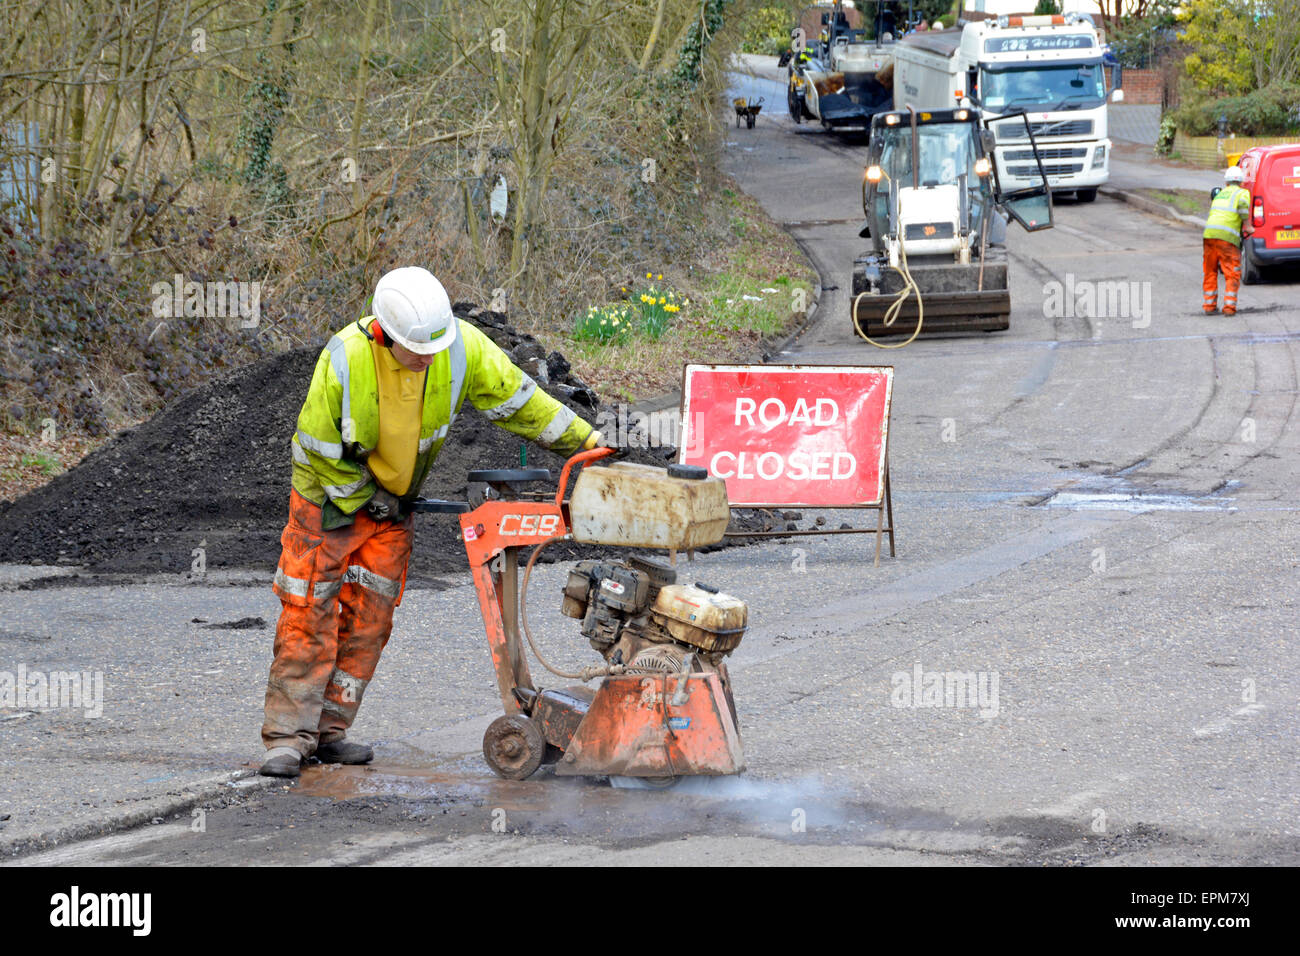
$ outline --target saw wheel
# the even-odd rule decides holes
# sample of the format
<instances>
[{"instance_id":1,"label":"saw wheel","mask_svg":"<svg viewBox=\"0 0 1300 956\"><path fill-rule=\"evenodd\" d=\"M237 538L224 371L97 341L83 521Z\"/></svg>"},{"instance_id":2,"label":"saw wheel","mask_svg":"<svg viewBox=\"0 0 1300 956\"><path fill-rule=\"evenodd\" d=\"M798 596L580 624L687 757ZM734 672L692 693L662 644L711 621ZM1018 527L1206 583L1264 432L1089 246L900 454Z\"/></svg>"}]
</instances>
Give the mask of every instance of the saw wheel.
<instances>
[{"instance_id":1,"label":"saw wheel","mask_svg":"<svg viewBox=\"0 0 1300 956\"><path fill-rule=\"evenodd\" d=\"M547 743L538 725L523 714L509 714L498 718L491 723L484 734L483 753L486 761L495 773L504 778L522 780L532 775L542 763L547 753Z\"/></svg>"}]
</instances>

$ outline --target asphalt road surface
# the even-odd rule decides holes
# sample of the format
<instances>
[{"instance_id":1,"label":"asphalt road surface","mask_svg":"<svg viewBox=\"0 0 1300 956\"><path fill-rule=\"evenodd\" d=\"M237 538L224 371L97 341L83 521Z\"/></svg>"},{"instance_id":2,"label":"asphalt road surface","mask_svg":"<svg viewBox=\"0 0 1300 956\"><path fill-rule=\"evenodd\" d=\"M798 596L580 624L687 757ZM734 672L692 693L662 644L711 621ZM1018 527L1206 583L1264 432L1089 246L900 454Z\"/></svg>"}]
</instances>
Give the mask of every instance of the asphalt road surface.
<instances>
[{"instance_id":1,"label":"asphalt road surface","mask_svg":"<svg viewBox=\"0 0 1300 956\"><path fill-rule=\"evenodd\" d=\"M744 776L647 793L543 773L521 783L496 780L478 754L482 730L494 716L495 684L471 587L464 578L408 594L353 736L377 745L371 768L309 768L294 787L251 778L277 604L265 579L46 582L21 590L13 568L0 595L0 668L103 670L104 716L48 711L0 721L0 838L15 863L640 863L1141 864L1300 863L1300 774L1297 747L1297 559L1300 549L1296 399L1300 328L1294 279L1245 288L1236 318L1200 315L1200 235L1111 199L1058 206L1054 230L1010 233L1013 313L1009 332L926 340L886 354L857 339L848 322L848 293L860 219L861 142L788 122L779 89L752 78L738 90L768 97L758 127L726 134L726 167L793 233L821 272L823 288L811 325L776 361L895 365L890 445L899 553L873 568L868 537L805 538L699 556L693 575L749 601L751 629L731 660L748 767ZM542 644L568 665L595 662L585 643L555 605L563 568L544 567L535 586L535 626ZM989 692L982 706L911 707L897 692L917 670L979 674ZM1051 283L1134 282L1129 314L1051 315ZM267 627L205 629L253 616Z\"/></svg>"}]
</instances>

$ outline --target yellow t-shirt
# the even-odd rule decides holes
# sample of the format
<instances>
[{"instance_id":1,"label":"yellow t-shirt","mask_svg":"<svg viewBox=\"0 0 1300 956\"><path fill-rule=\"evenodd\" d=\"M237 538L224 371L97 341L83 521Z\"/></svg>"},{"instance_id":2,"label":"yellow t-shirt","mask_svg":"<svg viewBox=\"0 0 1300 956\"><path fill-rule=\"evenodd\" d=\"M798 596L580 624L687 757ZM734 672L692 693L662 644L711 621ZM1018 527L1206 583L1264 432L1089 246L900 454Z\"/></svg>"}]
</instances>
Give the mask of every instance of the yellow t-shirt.
<instances>
[{"instance_id":1,"label":"yellow t-shirt","mask_svg":"<svg viewBox=\"0 0 1300 956\"><path fill-rule=\"evenodd\" d=\"M412 372L397 362L390 349L377 345L373 340L370 344L375 361L379 408L379 436L377 446L367 459L367 465L378 483L389 492L400 497L409 491L418 450L426 372Z\"/></svg>"}]
</instances>

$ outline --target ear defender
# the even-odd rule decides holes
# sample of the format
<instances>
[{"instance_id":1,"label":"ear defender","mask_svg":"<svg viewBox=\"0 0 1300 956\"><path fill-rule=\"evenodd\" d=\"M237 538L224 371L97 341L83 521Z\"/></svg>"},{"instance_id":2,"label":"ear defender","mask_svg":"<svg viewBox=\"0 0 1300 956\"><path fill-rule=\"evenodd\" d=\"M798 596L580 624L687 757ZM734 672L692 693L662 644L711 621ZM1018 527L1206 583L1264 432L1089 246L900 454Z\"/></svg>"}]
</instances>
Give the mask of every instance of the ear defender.
<instances>
[{"instance_id":1,"label":"ear defender","mask_svg":"<svg viewBox=\"0 0 1300 956\"><path fill-rule=\"evenodd\" d=\"M377 319L371 326L371 332L375 341L380 347L389 347L390 345L380 324Z\"/></svg>"}]
</instances>

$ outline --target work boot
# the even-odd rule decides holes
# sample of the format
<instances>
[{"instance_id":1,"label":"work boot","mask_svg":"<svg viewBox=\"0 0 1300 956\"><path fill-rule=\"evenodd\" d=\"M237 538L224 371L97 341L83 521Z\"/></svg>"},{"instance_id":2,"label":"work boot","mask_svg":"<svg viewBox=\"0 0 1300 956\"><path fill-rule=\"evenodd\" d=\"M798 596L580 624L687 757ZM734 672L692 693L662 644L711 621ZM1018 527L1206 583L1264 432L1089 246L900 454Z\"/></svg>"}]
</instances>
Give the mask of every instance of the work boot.
<instances>
[{"instance_id":1,"label":"work boot","mask_svg":"<svg viewBox=\"0 0 1300 956\"><path fill-rule=\"evenodd\" d=\"M340 740L331 743L318 745L314 755L320 762L330 764L347 764L351 765L364 764L371 762L373 758L373 751L371 747L361 744L349 742L345 740Z\"/></svg>"},{"instance_id":2,"label":"work boot","mask_svg":"<svg viewBox=\"0 0 1300 956\"><path fill-rule=\"evenodd\" d=\"M299 751L291 747L276 747L268 750L259 771L261 775L280 777L295 778L300 775L303 758Z\"/></svg>"},{"instance_id":3,"label":"work boot","mask_svg":"<svg viewBox=\"0 0 1300 956\"><path fill-rule=\"evenodd\" d=\"M1214 315L1218 313L1218 308L1205 308L1202 312L1206 315Z\"/></svg>"},{"instance_id":4,"label":"work boot","mask_svg":"<svg viewBox=\"0 0 1300 956\"><path fill-rule=\"evenodd\" d=\"M1225 308L1223 311L1223 315L1227 317L1233 316L1237 313L1235 309L1229 309Z\"/></svg>"}]
</instances>

